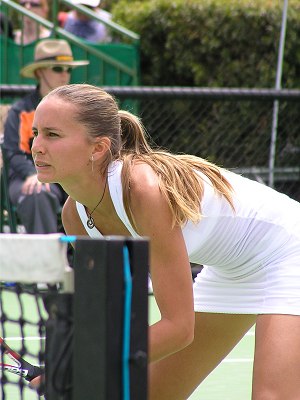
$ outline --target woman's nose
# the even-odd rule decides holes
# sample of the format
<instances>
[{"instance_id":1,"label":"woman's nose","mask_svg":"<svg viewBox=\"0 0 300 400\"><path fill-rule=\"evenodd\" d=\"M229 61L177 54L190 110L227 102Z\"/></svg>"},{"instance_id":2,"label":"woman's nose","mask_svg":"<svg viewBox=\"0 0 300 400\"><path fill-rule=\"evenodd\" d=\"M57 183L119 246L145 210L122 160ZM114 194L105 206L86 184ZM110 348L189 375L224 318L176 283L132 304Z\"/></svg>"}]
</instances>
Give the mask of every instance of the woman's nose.
<instances>
[{"instance_id":1,"label":"woman's nose","mask_svg":"<svg viewBox=\"0 0 300 400\"><path fill-rule=\"evenodd\" d=\"M44 148L42 142L42 140L40 136L35 136L33 140L31 150L33 156L39 153L44 153Z\"/></svg>"}]
</instances>

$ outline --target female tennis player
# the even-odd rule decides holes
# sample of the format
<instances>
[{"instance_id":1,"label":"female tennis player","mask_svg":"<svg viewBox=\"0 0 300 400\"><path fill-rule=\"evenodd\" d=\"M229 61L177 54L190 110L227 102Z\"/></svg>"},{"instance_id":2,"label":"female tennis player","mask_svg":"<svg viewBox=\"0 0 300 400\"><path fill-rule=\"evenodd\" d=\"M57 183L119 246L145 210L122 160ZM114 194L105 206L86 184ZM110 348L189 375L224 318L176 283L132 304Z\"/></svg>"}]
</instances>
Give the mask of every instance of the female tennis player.
<instances>
[{"instance_id":1,"label":"female tennis player","mask_svg":"<svg viewBox=\"0 0 300 400\"><path fill-rule=\"evenodd\" d=\"M150 241L150 264L154 293L162 318L150 328L149 367L150 371L149 400L173 400L186 399L242 338L252 325L256 323L256 336L252 400L295 400L300 398L300 204L288 197L260 184L230 172L195 156L172 154L152 148L148 142L142 125L137 117L119 109L113 97L99 88L83 84L60 86L43 98L36 111L33 125L34 139L32 149L39 181L47 183L60 183L69 196L63 210L63 222L67 234L97 237L104 235L127 235L148 237ZM192 286L190 262L205 265Z\"/></svg>"}]
</instances>

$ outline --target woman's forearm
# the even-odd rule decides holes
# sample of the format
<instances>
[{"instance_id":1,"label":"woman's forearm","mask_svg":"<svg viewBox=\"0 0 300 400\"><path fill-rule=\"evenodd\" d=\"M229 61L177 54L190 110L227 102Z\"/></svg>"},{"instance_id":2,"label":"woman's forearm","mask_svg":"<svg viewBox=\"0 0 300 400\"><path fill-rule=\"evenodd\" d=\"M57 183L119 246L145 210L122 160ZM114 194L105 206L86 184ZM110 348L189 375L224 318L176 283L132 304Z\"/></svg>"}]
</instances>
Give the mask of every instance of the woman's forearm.
<instances>
[{"instance_id":1,"label":"woman's forearm","mask_svg":"<svg viewBox=\"0 0 300 400\"><path fill-rule=\"evenodd\" d=\"M193 340L194 336L194 324L191 317L191 321L184 323L183 322L177 323L167 319L163 319L157 322L149 327L149 362L154 362L164 358L184 348L190 344Z\"/></svg>"}]
</instances>

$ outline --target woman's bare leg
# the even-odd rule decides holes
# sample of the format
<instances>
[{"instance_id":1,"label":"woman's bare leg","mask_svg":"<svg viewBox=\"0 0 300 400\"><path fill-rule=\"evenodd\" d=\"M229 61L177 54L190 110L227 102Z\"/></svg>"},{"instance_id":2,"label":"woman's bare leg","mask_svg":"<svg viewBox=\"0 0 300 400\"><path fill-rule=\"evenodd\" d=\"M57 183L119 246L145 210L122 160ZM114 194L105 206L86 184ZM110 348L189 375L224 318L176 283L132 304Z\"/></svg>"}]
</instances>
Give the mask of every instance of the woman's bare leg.
<instances>
[{"instance_id":1,"label":"woman's bare leg","mask_svg":"<svg viewBox=\"0 0 300 400\"><path fill-rule=\"evenodd\" d=\"M256 332L256 339L254 365L253 382L253 392L252 396L253 400L300 400L300 316L282 315L261 315L257 317Z\"/></svg>"},{"instance_id":2,"label":"woman's bare leg","mask_svg":"<svg viewBox=\"0 0 300 400\"><path fill-rule=\"evenodd\" d=\"M195 330L195 337L193 343L185 349L165 359L150 365L149 390L149 400L185 400L233 348L246 333L255 322L257 316L251 315L238 315L207 313L196 313Z\"/></svg>"}]
</instances>

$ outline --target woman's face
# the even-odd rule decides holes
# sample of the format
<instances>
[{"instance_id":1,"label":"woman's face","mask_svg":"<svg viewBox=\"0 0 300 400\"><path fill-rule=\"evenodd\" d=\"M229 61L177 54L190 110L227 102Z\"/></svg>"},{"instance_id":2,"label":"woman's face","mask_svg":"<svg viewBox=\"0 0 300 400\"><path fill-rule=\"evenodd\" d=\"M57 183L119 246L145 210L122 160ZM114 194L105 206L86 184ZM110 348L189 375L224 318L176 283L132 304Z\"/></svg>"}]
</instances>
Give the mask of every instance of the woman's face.
<instances>
[{"instance_id":1,"label":"woman's face","mask_svg":"<svg viewBox=\"0 0 300 400\"><path fill-rule=\"evenodd\" d=\"M90 162L92 155L93 145L88 139L86 128L78 123L74 118L78 111L75 106L55 96L42 101L36 109L33 124L33 130L34 138L32 146L32 153L37 172L38 178L41 182L55 182L63 185L77 181L81 177L90 172L91 167Z\"/></svg>"}]
</instances>

